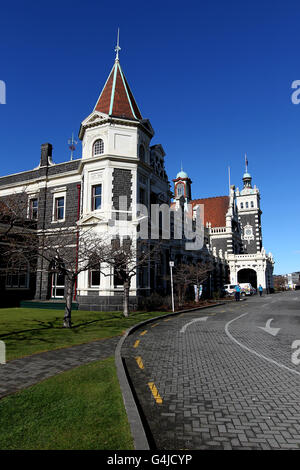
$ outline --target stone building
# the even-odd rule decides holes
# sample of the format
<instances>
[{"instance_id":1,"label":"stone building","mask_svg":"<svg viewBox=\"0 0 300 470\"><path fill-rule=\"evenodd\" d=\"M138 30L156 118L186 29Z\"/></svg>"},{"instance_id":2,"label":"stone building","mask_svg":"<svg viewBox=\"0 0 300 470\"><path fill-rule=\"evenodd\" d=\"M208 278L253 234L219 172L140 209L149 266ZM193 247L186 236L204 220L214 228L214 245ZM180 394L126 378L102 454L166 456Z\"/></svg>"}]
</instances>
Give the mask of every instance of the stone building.
<instances>
[{"instance_id":1,"label":"stone building","mask_svg":"<svg viewBox=\"0 0 300 470\"><path fill-rule=\"evenodd\" d=\"M27 218L36 222L36 230L40 232L65 228L92 229L96 235L105 236L110 239L115 236L136 239L140 220L139 212L134 209L141 203L151 212L151 204L164 204L170 208L172 195L164 162L166 154L161 144L151 144L154 133L151 123L142 116L120 64L117 50L115 62L93 110L80 125L79 137L82 142L82 158L55 164L52 158L52 146L49 142L41 146L40 162L36 168L0 178L0 198L25 194L27 198ZM190 202L195 212L198 206L204 206L204 244L201 250L186 251L182 242L172 239L163 241L159 263L154 268L149 265L139 271L131 284L130 295L132 306L136 305L139 297L157 291L164 295L170 290L166 275L169 271L169 261L173 259L177 263L210 260L214 266L214 271L209 280L209 292L218 291L224 283L250 280L254 285L260 283L265 288L272 288L272 256L266 255L262 245L260 198L258 189L251 186L251 176L247 173L243 176L244 188L240 191L232 187L228 196L191 200L191 181L186 173L181 171L174 180L174 204L186 208ZM122 287L117 276L100 273L96 276L89 272L82 272L78 279L75 295L80 309L104 310L121 308ZM37 262L34 299L38 300L63 299L65 290L64 278L42 259ZM2 285L3 294L20 290L20 286L9 285L7 276ZM28 298L28 285L22 284L24 298ZM120 207L120 198L126 202Z\"/></svg>"},{"instance_id":2,"label":"stone building","mask_svg":"<svg viewBox=\"0 0 300 470\"><path fill-rule=\"evenodd\" d=\"M246 171L243 176L243 186L241 190L232 185L228 196L222 196L192 200L191 191L191 180L185 172L181 171L173 181L175 198L184 197L186 202L192 204L194 209L201 204L204 208L204 224L206 228L209 242L209 247L214 257L225 261L227 275L227 282L233 284L249 282L256 289L260 283L268 292L273 290L273 274L274 260L271 253L267 254L263 246L262 237L260 198L260 191L256 186L252 187L252 176L248 173L246 164Z\"/></svg>"}]
</instances>

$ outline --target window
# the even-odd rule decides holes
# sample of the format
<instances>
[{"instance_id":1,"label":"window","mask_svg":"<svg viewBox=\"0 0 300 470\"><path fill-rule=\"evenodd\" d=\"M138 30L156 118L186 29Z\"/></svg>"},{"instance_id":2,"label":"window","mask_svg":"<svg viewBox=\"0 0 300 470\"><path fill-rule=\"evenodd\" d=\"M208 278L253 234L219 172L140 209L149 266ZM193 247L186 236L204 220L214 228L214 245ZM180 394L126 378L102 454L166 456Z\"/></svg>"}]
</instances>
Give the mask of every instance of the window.
<instances>
[{"instance_id":1,"label":"window","mask_svg":"<svg viewBox=\"0 0 300 470\"><path fill-rule=\"evenodd\" d=\"M36 198L31 198L29 202L29 218L32 220L37 220L38 218L38 199Z\"/></svg>"},{"instance_id":2,"label":"window","mask_svg":"<svg viewBox=\"0 0 300 470\"><path fill-rule=\"evenodd\" d=\"M248 202L246 202L246 208L248 208Z\"/></svg>"},{"instance_id":3,"label":"window","mask_svg":"<svg viewBox=\"0 0 300 470\"><path fill-rule=\"evenodd\" d=\"M92 196L91 207L92 211L96 210L101 209L102 199L102 184L100 184L92 186Z\"/></svg>"},{"instance_id":4,"label":"window","mask_svg":"<svg viewBox=\"0 0 300 470\"><path fill-rule=\"evenodd\" d=\"M243 203L242 201L240 208L241 207L242 210L244 207Z\"/></svg>"},{"instance_id":5,"label":"window","mask_svg":"<svg viewBox=\"0 0 300 470\"><path fill-rule=\"evenodd\" d=\"M65 276L62 270L63 270L64 266L61 260L57 259L55 259L50 263L49 268L49 272L51 279L51 295L50 293L51 298L62 298L64 297L65 289Z\"/></svg>"},{"instance_id":6,"label":"window","mask_svg":"<svg viewBox=\"0 0 300 470\"><path fill-rule=\"evenodd\" d=\"M139 148L139 159L144 162L145 160L145 150L143 145L140 145Z\"/></svg>"},{"instance_id":7,"label":"window","mask_svg":"<svg viewBox=\"0 0 300 470\"><path fill-rule=\"evenodd\" d=\"M51 298L63 298L64 296L65 282L65 278L64 274L60 273L53 273L52 276L51 296Z\"/></svg>"},{"instance_id":8,"label":"window","mask_svg":"<svg viewBox=\"0 0 300 470\"><path fill-rule=\"evenodd\" d=\"M95 141L93 145L93 156L100 155L104 153L104 143L102 139L99 139Z\"/></svg>"},{"instance_id":9,"label":"window","mask_svg":"<svg viewBox=\"0 0 300 470\"><path fill-rule=\"evenodd\" d=\"M125 273L125 269L122 269L120 266L119 268L114 270L114 279L113 277L114 283L114 287L116 288L124 285L124 280L126 276Z\"/></svg>"},{"instance_id":10,"label":"window","mask_svg":"<svg viewBox=\"0 0 300 470\"><path fill-rule=\"evenodd\" d=\"M56 220L64 220L64 214L65 210L64 203L64 198L63 196L61 197L56 197L55 199L54 218Z\"/></svg>"},{"instance_id":11,"label":"window","mask_svg":"<svg viewBox=\"0 0 300 470\"><path fill-rule=\"evenodd\" d=\"M251 201L251 208L254 208L254 203L255 202Z\"/></svg>"},{"instance_id":12,"label":"window","mask_svg":"<svg viewBox=\"0 0 300 470\"><path fill-rule=\"evenodd\" d=\"M12 288L16 289L23 288L29 288L29 265L28 261L24 258L18 259L20 258L13 258L9 263L7 267L6 278L6 288Z\"/></svg>"},{"instance_id":13,"label":"window","mask_svg":"<svg viewBox=\"0 0 300 470\"><path fill-rule=\"evenodd\" d=\"M184 184L180 183L178 183L176 188L177 190L177 196L184 196Z\"/></svg>"},{"instance_id":14,"label":"window","mask_svg":"<svg viewBox=\"0 0 300 470\"><path fill-rule=\"evenodd\" d=\"M96 267L89 270L89 286L92 287L99 287L100 285L100 274L101 276L100 269L100 264L99 267Z\"/></svg>"}]
</instances>

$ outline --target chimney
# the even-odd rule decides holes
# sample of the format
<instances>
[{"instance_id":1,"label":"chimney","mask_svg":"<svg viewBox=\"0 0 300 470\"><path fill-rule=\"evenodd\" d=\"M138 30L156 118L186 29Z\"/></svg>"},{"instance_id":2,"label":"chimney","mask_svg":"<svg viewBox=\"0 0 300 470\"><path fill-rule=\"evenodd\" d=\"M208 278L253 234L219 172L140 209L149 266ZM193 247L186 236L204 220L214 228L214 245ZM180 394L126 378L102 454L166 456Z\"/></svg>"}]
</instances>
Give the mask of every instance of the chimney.
<instances>
[{"instance_id":1,"label":"chimney","mask_svg":"<svg viewBox=\"0 0 300 470\"><path fill-rule=\"evenodd\" d=\"M46 143L41 145L41 154L40 167L47 167L52 161L52 146L50 143Z\"/></svg>"}]
</instances>

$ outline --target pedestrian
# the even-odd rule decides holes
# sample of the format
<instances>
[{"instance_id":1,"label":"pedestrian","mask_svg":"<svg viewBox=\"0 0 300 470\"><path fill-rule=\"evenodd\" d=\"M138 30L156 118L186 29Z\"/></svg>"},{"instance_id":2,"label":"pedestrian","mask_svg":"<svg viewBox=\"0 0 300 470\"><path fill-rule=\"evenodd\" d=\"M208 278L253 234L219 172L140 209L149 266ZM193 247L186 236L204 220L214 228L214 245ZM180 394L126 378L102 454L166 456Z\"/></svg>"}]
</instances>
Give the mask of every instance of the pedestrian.
<instances>
[{"instance_id":1,"label":"pedestrian","mask_svg":"<svg viewBox=\"0 0 300 470\"><path fill-rule=\"evenodd\" d=\"M240 295L241 289L238 283L235 288L235 300L238 301L240 300Z\"/></svg>"},{"instance_id":2,"label":"pedestrian","mask_svg":"<svg viewBox=\"0 0 300 470\"><path fill-rule=\"evenodd\" d=\"M261 285L261 283L258 288L259 292L259 295L262 296L263 289Z\"/></svg>"}]
</instances>

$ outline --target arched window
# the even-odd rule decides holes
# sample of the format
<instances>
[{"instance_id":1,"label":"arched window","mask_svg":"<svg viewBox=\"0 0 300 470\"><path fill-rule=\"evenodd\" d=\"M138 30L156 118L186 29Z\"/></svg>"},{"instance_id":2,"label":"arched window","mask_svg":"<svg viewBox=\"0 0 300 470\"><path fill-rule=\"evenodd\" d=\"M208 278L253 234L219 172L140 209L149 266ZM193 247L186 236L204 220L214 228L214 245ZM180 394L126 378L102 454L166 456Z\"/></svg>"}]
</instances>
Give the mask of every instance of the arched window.
<instances>
[{"instance_id":1,"label":"arched window","mask_svg":"<svg viewBox=\"0 0 300 470\"><path fill-rule=\"evenodd\" d=\"M102 139L99 139L95 141L93 145L93 156L95 156L100 155L104 153L104 143Z\"/></svg>"},{"instance_id":2,"label":"arched window","mask_svg":"<svg viewBox=\"0 0 300 470\"><path fill-rule=\"evenodd\" d=\"M180 184L177 184L176 188L177 196L184 196L184 184L182 183L178 183Z\"/></svg>"},{"instance_id":3,"label":"arched window","mask_svg":"<svg viewBox=\"0 0 300 470\"><path fill-rule=\"evenodd\" d=\"M145 162L145 149L143 145L141 144L139 147L139 159L144 162Z\"/></svg>"}]
</instances>

